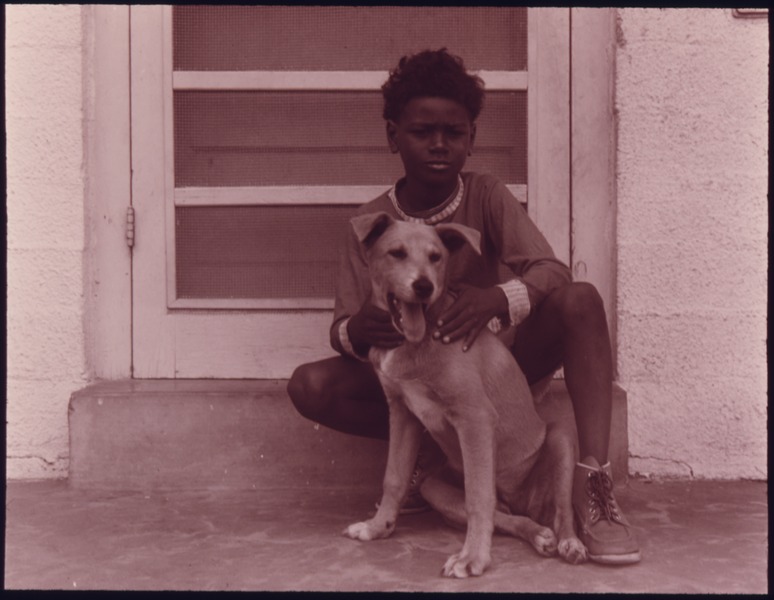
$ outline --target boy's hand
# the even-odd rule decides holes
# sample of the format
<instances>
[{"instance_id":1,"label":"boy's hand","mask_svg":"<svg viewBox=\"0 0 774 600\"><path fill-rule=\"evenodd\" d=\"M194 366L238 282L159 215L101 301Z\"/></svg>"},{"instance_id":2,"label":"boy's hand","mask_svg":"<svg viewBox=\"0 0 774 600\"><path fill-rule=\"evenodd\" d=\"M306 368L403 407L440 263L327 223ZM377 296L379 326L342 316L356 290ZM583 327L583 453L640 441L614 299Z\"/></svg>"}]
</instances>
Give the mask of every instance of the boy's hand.
<instances>
[{"instance_id":1,"label":"boy's hand","mask_svg":"<svg viewBox=\"0 0 774 600\"><path fill-rule=\"evenodd\" d=\"M394 348L402 344L405 339L403 335L393 327L390 313L366 302L357 314L351 316L347 326L347 332L353 347L358 354L365 356L371 346L388 349Z\"/></svg>"},{"instance_id":2,"label":"boy's hand","mask_svg":"<svg viewBox=\"0 0 774 600\"><path fill-rule=\"evenodd\" d=\"M468 351L481 331L493 317L508 314L508 300L503 290L497 287L485 288L479 288L471 286L460 286L459 294L454 304L441 315L437 323L439 329L434 332L433 337L448 343L464 337L463 351Z\"/></svg>"}]
</instances>

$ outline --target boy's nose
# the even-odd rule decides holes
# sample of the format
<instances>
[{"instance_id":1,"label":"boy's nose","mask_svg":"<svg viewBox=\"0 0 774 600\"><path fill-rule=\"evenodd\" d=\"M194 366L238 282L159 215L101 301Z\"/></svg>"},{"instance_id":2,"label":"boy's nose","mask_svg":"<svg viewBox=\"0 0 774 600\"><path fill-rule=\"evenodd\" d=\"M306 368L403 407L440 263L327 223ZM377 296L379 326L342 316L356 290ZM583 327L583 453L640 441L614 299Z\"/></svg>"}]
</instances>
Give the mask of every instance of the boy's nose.
<instances>
[{"instance_id":1,"label":"boy's nose","mask_svg":"<svg viewBox=\"0 0 774 600\"><path fill-rule=\"evenodd\" d=\"M421 299L425 299L429 297L432 293L434 289L433 283L425 277L421 277L413 282L412 286L417 297Z\"/></svg>"},{"instance_id":2,"label":"boy's nose","mask_svg":"<svg viewBox=\"0 0 774 600\"><path fill-rule=\"evenodd\" d=\"M435 132L431 140L431 147L434 149L442 149L446 148L446 139L445 135L441 132Z\"/></svg>"}]
</instances>

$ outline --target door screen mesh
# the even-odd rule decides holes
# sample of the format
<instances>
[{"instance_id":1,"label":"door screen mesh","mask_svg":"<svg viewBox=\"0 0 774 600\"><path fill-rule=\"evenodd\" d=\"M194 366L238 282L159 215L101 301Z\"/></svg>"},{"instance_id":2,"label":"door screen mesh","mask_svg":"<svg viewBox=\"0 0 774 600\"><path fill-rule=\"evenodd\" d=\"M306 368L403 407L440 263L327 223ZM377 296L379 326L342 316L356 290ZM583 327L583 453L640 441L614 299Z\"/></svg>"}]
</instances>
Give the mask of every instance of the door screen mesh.
<instances>
[{"instance_id":1,"label":"door screen mesh","mask_svg":"<svg viewBox=\"0 0 774 600\"><path fill-rule=\"evenodd\" d=\"M211 207L178 207L176 211L176 246L177 291L179 298L333 298L338 251L348 222L354 211L352 206L321 206L307 207L263 206Z\"/></svg>"},{"instance_id":2,"label":"door screen mesh","mask_svg":"<svg viewBox=\"0 0 774 600\"><path fill-rule=\"evenodd\" d=\"M175 183L177 187L200 186L327 185L390 185L402 174L400 159L388 150L381 113L381 95L377 92L263 92L181 91L174 94L175 124ZM507 183L526 183L526 163L527 121L526 92L492 92L486 98L486 107L480 116L474 154L466 165L467 169L493 173Z\"/></svg>"},{"instance_id":3,"label":"door screen mesh","mask_svg":"<svg viewBox=\"0 0 774 600\"><path fill-rule=\"evenodd\" d=\"M431 7L199 6L174 6L173 20L174 70L232 71L250 70L385 70L393 68L400 56L422 50L444 47L464 58L468 69L527 70L527 9L523 7Z\"/></svg>"},{"instance_id":4,"label":"door screen mesh","mask_svg":"<svg viewBox=\"0 0 774 600\"><path fill-rule=\"evenodd\" d=\"M337 7L301 6L180 6L173 7L173 64L176 71L389 70L403 54L444 46L463 57L469 69L526 71L527 59L526 8ZM175 90L173 97L175 187L328 186L375 185L389 187L402 173L401 161L387 149L380 91L237 91ZM175 239L176 293L179 299L332 298L339 241L354 207L337 205L334 197L328 206L224 206L176 207ZM479 121L475 148L466 169L493 173L507 183L527 183L527 92L489 92Z\"/></svg>"}]
</instances>

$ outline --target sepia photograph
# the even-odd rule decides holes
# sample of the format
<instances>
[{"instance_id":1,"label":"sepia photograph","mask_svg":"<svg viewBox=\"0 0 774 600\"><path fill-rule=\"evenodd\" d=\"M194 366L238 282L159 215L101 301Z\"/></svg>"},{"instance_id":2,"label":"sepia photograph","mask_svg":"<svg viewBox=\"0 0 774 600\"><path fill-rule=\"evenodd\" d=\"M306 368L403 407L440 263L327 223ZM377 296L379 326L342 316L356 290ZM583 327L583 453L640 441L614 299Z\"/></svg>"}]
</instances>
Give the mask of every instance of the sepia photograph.
<instances>
[{"instance_id":1,"label":"sepia photograph","mask_svg":"<svg viewBox=\"0 0 774 600\"><path fill-rule=\"evenodd\" d=\"M769 10L765 8L376 5L11 4L4 6L6 178L6 476L4 588L8 590L333 592L760 594L768 593Z\"/></svg>"}]
</instances>

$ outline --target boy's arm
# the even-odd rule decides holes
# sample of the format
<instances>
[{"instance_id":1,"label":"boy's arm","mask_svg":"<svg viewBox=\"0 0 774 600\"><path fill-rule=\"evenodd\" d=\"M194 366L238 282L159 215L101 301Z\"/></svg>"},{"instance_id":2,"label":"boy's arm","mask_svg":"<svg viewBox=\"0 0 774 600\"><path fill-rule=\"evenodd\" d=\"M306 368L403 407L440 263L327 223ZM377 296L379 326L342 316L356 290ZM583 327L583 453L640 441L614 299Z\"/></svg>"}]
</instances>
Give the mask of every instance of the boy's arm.
<instances>
[{"instance_id":1,"label":"boy's arm","mask_svg":"<svg viewBox=\"0 0 774 600\"><path fill-rule=\"evenodd\" d=\"M507 297L509 309L510 324L515 325L522 321L550 292L570 282L572 278L570 269L555 257L552 248L518 201L503 184L498 182L493 188L489 198L489 210L485 212L488 219L486 226L490 233L501 261L512 269L514 278L499 285Z\"/></svg>"},{"instance_id":2,"label":"boy's arm","mask_svg":"<svg viewBox=\"0 0 774 600\"><path fill-rule=\"evenodd\" d=\"M373 346L387 349L396 347L405 341L403 335L394 328L390 314L370 302L371 289L370 276L361 244L359 243L352 227L347 227L346 240L340 259L336 285L336 296L333 321L330 331L331 347L341 354L348 355L363 360L367 360L368 351Z\"/></svg>"},{"instance_id":3,"label":"boy's arm","mask_svg":"<svg viewBox=\"0 0 774 600\"><path fill-rule=\"evenodd\" d=\"M517 326L550 292L572 281L569 268L556 258L548 242L530 219L521 204L500 181L486 176L476 194L482 212L471 217L481 229L487 241L482 244L482 251L489 253L488 260L495 259L509 267L513 274L511 279L490 288L479 288L472 286L459 286L458 296L454 303L439 319L438 328L433 334L435 338L448 342L463 338L463 351L469 348L483 328L487 327L496 333L504 325Z\"/></svg>"},{"instance_id":4,"label":"boy's arm","mask_svg":"<svg viewBox=\"0 0 774 600\"><path fill-rule=\"evenodd\" d=\"M508 325L512 326L516 325L526 318L529 314L532 306L529 295L528 289L522 280L516 278L497 285L505 294L508 307ZM502 326L499 319L495 318L490 322L489 326L496 334Z\"/></svg>"},{"instance_id":5,"label":"boy's arm","mask_svg":"<svg viewBox=\"0 0 774 600\"><path fill-rule=\"evenodd\" d=\"M364 357L358 354L354 349L348 335L347 326L349 319L361 309L370 292L370 282L367 266L361 251L360 246L351 227L347 227L346 241L340 255L336 284L336 292L333 322L330 329L330 342L333 349L339 353L362 359Z\"/></svg>"}]
</instances>

